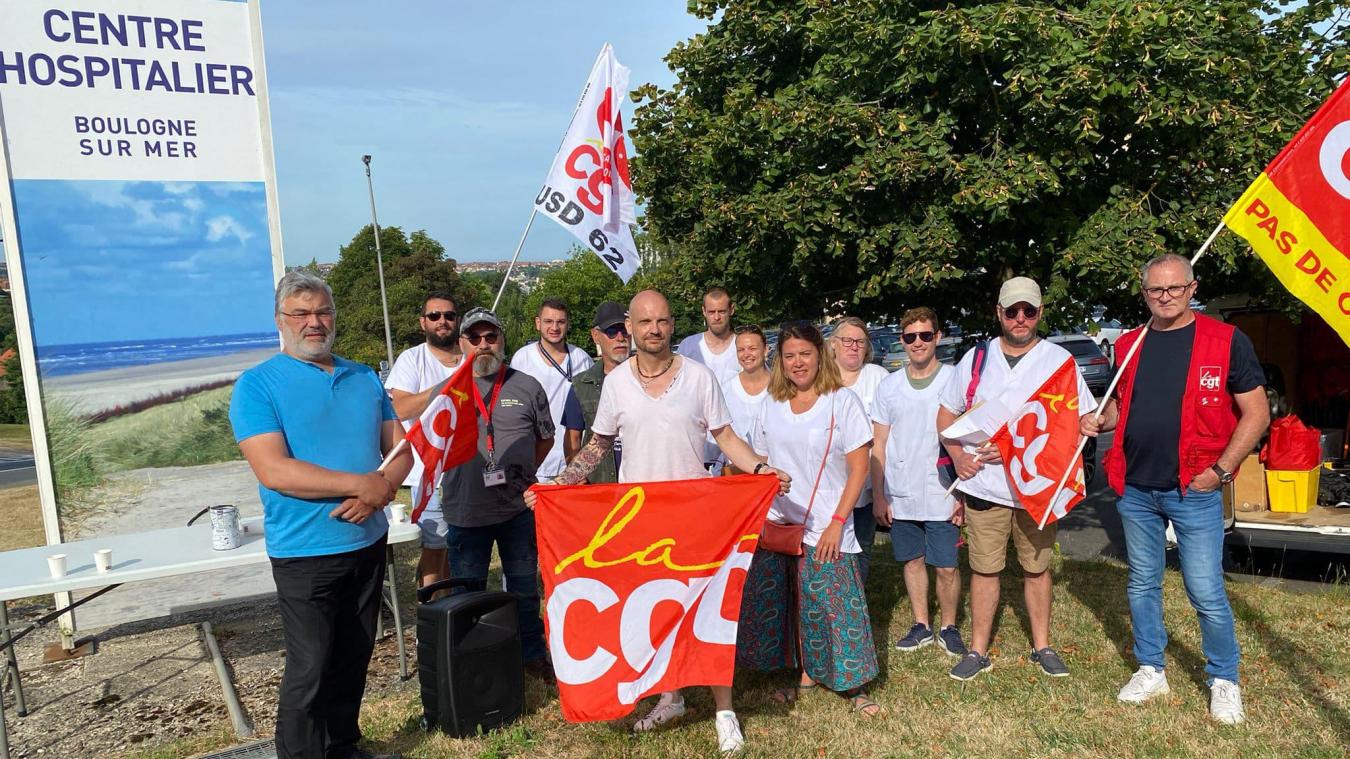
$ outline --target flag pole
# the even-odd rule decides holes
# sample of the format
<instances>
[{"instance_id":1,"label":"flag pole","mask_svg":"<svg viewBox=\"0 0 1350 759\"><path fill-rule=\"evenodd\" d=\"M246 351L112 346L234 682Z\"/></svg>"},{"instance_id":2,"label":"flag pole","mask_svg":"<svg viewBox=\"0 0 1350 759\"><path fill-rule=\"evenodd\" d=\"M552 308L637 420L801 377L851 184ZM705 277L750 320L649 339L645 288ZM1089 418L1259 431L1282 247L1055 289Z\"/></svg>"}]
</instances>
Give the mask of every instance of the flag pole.
<instances>
[{"instance_id":1,"label":"flag pole","mask_svg":"<svg viewBox=\"0 0 1350 759\"><path fill-rule=\"evenodd\" d=\"M1105 407L1115 390L1125 370L1137 353L1147 333L1147 327L1152 317L1145 324L1139 339L1134 341L1122 362L1118 365L1116 373L1104 394L1102 403L1098 405L1094 413L1094 418L1100 419ZM1054 504L1066 483L1072 467L1067 467L1056 486L1049 501L1050 505L1040 519L1038 530L1043 530L1054 508ZM1226 224L1221 220L1189 262L1193 266L1201 258L1224 228ZM1078 446L1070 462L1081 456L1088 438L1080 432Z\"/></svg>"},{"instance_id":2,"label":"flag pole","mask_svg":"<svg viewBox=\"0 0 1350 759\"><path fill-rule=\"evenodd\" d=\"M502 297L510 275L516 263L531 228L533 222L537 215L537 207L533 209L526 226L502 280L492 306L491 311L495 314L499 303Z\"/></svg>"}]
</instances>

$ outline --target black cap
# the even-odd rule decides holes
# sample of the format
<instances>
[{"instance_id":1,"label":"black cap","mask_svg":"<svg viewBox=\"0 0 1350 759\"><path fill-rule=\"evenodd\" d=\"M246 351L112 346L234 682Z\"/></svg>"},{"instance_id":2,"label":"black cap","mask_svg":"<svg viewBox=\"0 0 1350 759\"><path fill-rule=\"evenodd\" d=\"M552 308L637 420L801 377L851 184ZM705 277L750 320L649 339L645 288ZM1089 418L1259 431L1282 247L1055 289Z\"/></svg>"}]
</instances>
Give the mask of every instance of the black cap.
<instances>
[{"instance_id":1,"label":"black cap","mask_svg":"<svg viewBox=\"0 0 1350 759\"><path fill-rule=\"evenodd\" d=\"M626 311L622 306L614 302L608 301L603 303L598 307L593 324L595 328L603 330L613 325L623 323L626 318Z\"/></svg>"}]
</instances>

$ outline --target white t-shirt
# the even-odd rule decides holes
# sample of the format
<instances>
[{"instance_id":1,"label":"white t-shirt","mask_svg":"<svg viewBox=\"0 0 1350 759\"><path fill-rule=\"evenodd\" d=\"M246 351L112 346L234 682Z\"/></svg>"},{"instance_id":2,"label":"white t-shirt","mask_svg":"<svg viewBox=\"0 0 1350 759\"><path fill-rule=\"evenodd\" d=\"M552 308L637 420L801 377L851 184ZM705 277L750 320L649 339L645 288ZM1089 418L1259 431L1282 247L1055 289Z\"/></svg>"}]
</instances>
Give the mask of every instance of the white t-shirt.
<instances>
[{"instance_id":1,"label":"white t-shirt","mask_svg":"<svg viewBox=\"0 0 1350 759\"><path fill-rule=\"evenodd\" d=\"M751 437L755 420L765 400L768 396L767 388L752 396L745 390L739 374L722 384L721 390L730 415L731 425L737 436L753 446ZM725 465L727 461L724 454L719 459L720 464Z\"/></svg>"},{"instance_id":2,"label":"white t-shirt","mask_svg":"<svg viewBox=\"0 0 1350 759\"><path fill-rule=\"evenodd\" d=\"M398 356L385 382L386 390L398 390L411 393L420 393L448 379L462 362L463 357L453 366L446 366L432 353L427 344L423 343L406 350ZM420 459L414 455L414 464L403 485L415 488L420 482L423 468ZM416 420L402 421L406 431Z\"/></svg>"},{"instance_id":3,"label":"white t-shirt","mask_svg":"<svg viewBox=\"0 0 1350 759\"><path fill-rule=\"evenodd\" d=\"M594 361L585 351L568 343L568 359L560 365L555 365L544 353L538 341L528 344L517 350L510 359L510 366L535 378L543 387L549 400L551 416L557 429L562 429L562 416L571 379L592 366ZM559 434L554 436L553 446L543 463L538 467L537 476L540 481L556 477L566 467L563 444L565 435Z\"/></svg>"},{"instance_id":4,"label":"white t-shirt","mask_svg":"<svg viewBox=\"0 0 1350 759\"><path fill-rule=\"evenodd\" d=\"M814 547L836 512L848 479L847 454L872 441L872 425L860 399L850 390L843 389L817 399L810 409L800 414L793 413L789 402L766 399L756 422L753 438L755 452L767 457L769 465L788 473L793 481L789 494L776 496L769 513L770 518L802 524L810 506L810 523L806 525L804 543ZM853 516L850 512L844 526L839 550L845 553L861 553L854 531ZM827 460L825 448L830 437L830 421L833 413L834 429ZM819 471L821 479L812 504L812 491ZM821 465L823 458L826 462L822 472Z\"/></svg>"},{"instance_id":5,"label":"white t-shirt","mask_svg":"<svg viewBox=\"0 0 1350 759\"><path fill-rule=\"evenodd\" d=\"M877 389L871 412L873 421L889 427L885 455L884 487L892 518L919 521L945 521L950 518L955 502L954 497L947 495L936 460L946 455L939 442L936 419L940 396L956 371L952 366L940 364L930 383L922 390L914 389L904 368L889 375Z\"/></svg>"},{"instance_id":6,"label":"white t-shirt","mask_svg":"<svg viewBox=\"0 0 1350 759\"><path fill-rule=\"evenodd\" d=\"M877 389L884 380L891 375L883 368L875 364L865 363L861 368L853 385L848 388L862 401L866 412L871 415ZM860 508L866 506L872 502L872 493L871 478L869 473L868 480L863 489L854 508Z\"/></svg>"},{"instance_id":7,"label":"white t-shirt","mask_svg":"<svg viewBox=\"0 0 1350 759\"><path fill-rule=\"evenodd\" d=\"M714 353L708 344L706 331L686 338L680 342L678 353L702 364L714 372L719 386L740 372L734 340L730 341L721 353Z\"/></svg>"},{"instance_id":8,"label":"white t-shirt","mask_svg":"<svg viewBox=\"0 0 1350 759\"><path fill-rule=\"evenodd\" d=\"M594 434L622 436L623 452L619 473L619 482L646 482L694 479L708 476L704 460L704 443L709 431L730 425L731 419L720 389L711 371L694 361L678 359L677 374L661 397L653 398L643 390L633 370L631 358L612 370L604 383L592 428Z\"/></svg>"},{"instance_id":9,"label":"white t-shirt","mask_svg":"<svg viewBox=\"0 0 1350 759\"><path fill-rule=\"evenodd\" d=\"M1073 361L1072 355L1059 345L1041 339L1010 368L1003 351L1001 338L989 342L981 379L974 396L975 402L1001 397L1009 409L1019 408L1066 360ZM1016 508L1024 508L1014 499L1004 465L985 465L972 479L962 481L956 486L962 492L995 503ZM963 356L950 380L939 396L940 404L958 415L965 411L965 396L971 379L975 348ZM1097 404L1074 361L1074 369L1077 379L1080 416L1096 410ZM964 450L974 453L976 446L967 445ZM1015 400L1004 396L1009 394L1018 396Z\"/></svg>"}]
</instances>

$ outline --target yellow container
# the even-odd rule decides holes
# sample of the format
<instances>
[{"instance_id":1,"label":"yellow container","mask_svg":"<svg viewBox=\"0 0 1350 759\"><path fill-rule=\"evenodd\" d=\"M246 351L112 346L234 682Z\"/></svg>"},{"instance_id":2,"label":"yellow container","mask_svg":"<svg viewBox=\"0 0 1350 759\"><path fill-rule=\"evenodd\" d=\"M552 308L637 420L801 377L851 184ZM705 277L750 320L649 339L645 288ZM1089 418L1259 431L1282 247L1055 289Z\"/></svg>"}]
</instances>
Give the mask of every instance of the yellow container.
<instances>
[{"instance_id":1,"label":"yellow container","mask_svg":"<svg viewBox=\"0 0 1350 759\"><path fill-rule=\"evenodd\" d=\"M1305 513L1316 504L1319 490L1320 468L1304 471L1282 470L1267 470L1266 474L1270 511L1275 512Z\"/></svg>"}]
</instances>

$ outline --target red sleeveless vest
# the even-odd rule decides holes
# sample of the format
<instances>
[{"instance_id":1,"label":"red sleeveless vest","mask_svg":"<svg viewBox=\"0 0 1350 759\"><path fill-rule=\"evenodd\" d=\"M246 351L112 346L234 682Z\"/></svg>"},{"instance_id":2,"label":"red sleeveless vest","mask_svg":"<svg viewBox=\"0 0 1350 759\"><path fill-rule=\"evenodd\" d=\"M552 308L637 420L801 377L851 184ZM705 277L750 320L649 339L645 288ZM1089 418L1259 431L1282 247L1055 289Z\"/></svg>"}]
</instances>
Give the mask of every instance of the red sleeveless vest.
<instances>
[{"instance_id":1,"label":"red sleeveless vest","mask_svg":"<svg viewBox=\"0 0 1350 759\"><path fill-rule=\"evenodd\" d=\"M1191 479L1217 462L1235 430L1238 421L1234 398L1228 393L1227 386L1234 326L1196 313L1195 332L1188 372L1180 410L1180 433L1178 442L1179 480L1183 494ZM1102 462L1110 485L1117 494L1123 495L1125 484L1124 435L1132 404L1134 384L1138 362L1137 357L1125 370L1118 385L1119 415L1112 447ZM1117 356L1125 356L1136 339L1143 339L1144 327L1123 334L1113 348ZM1164 410L1147 408L1148 399L1140 399L1145 404L1138 413L1174 413L1171 409Z\"/></svg>"}]
</instances>

